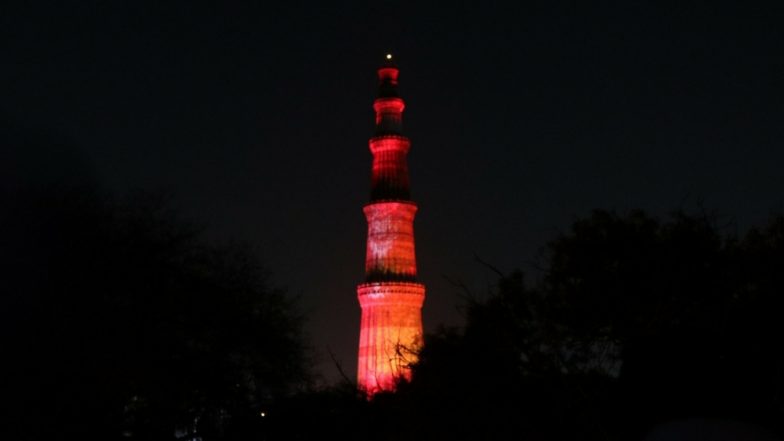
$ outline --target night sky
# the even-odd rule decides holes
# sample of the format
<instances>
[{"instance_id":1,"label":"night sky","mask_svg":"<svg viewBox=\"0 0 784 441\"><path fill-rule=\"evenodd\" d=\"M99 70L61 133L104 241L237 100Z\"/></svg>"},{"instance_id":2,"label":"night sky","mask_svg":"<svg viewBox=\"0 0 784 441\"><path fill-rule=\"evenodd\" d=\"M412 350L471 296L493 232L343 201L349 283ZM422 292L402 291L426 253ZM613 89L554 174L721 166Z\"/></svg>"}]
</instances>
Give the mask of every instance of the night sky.
<instances>
[{"instance_id":1,"label":"night sky","mask_svg":"<svg viewBox=\"0 0 784 441\"><path fill-rule=\"evenodd\" d=\"M203 224L211 239L247 241L256 246L275 283L300 296L324 376L338 376L326 352L329 347L349 375L354 376L360 313L354 286L363 280L366 224L361 208L369 199L371 157L366 141L372 135L376 69L389 51L401 69L399 90L405 101L404 130L413 143L409 159L413 198L420 207L415 224L419 273L429 292L423 312L426 331L460 323L460 290L448 280L460 281L481 297L497 278L474 255L505 272L519 267L532 275L540 247L594 207L624 212L639 207L661 217L677 208L712 211L738 231L764 221L771 212L784 210L784 14L780 6L751 3L689 2L548 2L512 5L382 1L347 3L245 2L185 3L124 1L29 2L0 7L0 113L4 123L55 141L39 148L0 145L3 179L37 182L68 175L91 180L120 195L136 188L164 192L184 218Z\"/></svg>"}]
</instances>

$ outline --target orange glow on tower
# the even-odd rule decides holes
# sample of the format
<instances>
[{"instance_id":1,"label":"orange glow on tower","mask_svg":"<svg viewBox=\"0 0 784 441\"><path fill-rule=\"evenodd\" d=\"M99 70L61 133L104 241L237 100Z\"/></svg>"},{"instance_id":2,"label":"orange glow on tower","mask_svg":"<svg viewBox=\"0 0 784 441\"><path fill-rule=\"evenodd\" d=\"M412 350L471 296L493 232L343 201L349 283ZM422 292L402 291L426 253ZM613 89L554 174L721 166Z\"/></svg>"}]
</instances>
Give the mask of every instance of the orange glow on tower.
<instances>
[{"instance_id":1,"label":"orange glow on tower","mask_svg":"<svg viewBox=\"0 0 784 441\"><path fill-rule=\"evenodd\" d=\"M364 207L368 228L365 282L358 286L357 292L362 312L358 361L358 386L371 395L382 390L393 390L398 379L410 377L409 365L416 360L416 354L422 343L422 325L421 310L425 296L425 286L417 281L413 223L417 206L410 198L407 156L411 143L402 133L402 114L405 106L397 91L398 69L392 61L391 55L387 55L384 64L378 69L379 87L378 94L373 106L376 114L374 135L369 142L373 158L370 202Z\"/></svg>"}]
</instances>

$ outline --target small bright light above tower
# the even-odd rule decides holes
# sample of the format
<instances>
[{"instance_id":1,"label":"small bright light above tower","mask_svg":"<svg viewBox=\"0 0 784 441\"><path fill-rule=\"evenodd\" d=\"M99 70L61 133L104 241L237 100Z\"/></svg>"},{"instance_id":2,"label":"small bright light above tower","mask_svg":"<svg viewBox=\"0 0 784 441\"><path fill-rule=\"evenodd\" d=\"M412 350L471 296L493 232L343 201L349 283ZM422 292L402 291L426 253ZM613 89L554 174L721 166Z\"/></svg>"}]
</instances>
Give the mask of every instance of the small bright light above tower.
<instances>
[{"instance_id":1,"label":"small bright light above tower","mask_svg":"<svg viewBox=\"0 0 784 441\"><path fill-rule=\"evenodd\" d=\"M387 60L391 60L392 58L392 54L386 54L386 58Z\"/></svg>"}]
</instances>

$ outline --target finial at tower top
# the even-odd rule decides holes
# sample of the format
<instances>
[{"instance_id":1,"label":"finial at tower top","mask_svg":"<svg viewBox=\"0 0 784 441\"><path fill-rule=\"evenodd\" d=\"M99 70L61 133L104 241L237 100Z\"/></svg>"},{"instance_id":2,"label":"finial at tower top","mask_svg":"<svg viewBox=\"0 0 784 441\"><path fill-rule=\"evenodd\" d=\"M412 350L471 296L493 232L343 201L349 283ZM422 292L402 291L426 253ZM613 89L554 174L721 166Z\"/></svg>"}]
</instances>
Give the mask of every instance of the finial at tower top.
<instances>
[{"instance_id":1,"label":"finial at tower top","mask_svg":"<svg viewBox=\"0 0 784 441\"><path fill-rule=\"evenodd\" d=\"M377 71L379 80L379 92L377 96L379 98L384 98L399 97L396 88L399 71L394 61L391 53L386 53L384 61Z\"/></svg>"},{"instance_id":2,"label":"finial at tower top","mask_svg":"<svg viewBox=\"0 0 784 441\"><path fill-rule=\"evenodd\" d=\"M395 60L392 53L386 53L384 56L383 62L381 64L381 68L388 67L398 68L397 67L395 61Z\"/></svg>"}]
</instances>

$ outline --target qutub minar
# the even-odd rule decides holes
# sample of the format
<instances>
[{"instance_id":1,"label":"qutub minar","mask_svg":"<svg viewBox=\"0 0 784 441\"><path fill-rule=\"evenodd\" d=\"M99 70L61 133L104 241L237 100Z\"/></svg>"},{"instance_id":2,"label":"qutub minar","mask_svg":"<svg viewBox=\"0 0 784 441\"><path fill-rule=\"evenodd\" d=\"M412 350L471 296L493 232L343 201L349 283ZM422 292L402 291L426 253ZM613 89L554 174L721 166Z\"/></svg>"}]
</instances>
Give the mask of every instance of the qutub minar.
<instances>
[{"instance_id":1,"label":"qutub minar","mask_svg":"<svg viewBox=\"0 0 784 441\"><path fill-rule=\"evenodd\" d=\"M421 310L425 297L425 286L417 281L413 223L417 207L410 197L407 155L410 148L410 140L402 134L402 117L404 102L398 95L397 87L399 70L392 61L392 56L387 54L385 63L378 69L379 89L373 106L375 111L375 132L369 143L373 158L372 167L372 185L370 201L364 208L368 229L365 272L365 281L356 288L361 309L361 318L358 363L358 387L371 395L382 390L393 390L398 378L410 378L409 364L416 360L416 353L422 343L422 321Z\"/></svg>"}]
</instances>

